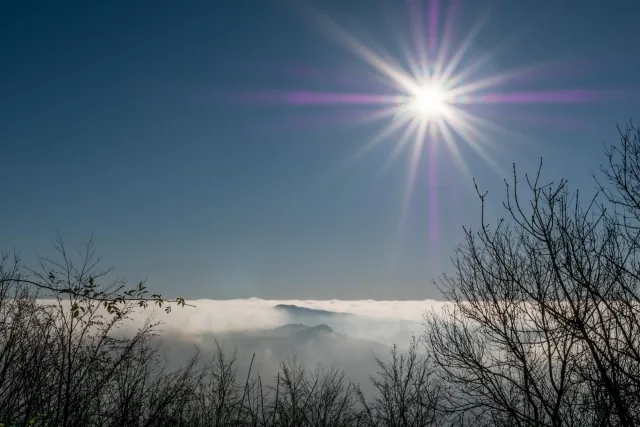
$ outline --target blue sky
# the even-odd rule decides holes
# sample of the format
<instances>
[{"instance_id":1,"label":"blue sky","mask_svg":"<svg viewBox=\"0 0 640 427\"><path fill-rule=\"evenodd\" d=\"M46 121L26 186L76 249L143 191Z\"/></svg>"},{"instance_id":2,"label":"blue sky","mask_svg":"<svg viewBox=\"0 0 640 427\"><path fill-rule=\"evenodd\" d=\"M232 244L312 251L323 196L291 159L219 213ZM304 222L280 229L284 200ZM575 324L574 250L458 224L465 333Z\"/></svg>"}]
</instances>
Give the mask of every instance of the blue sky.
<instances>
[{"instance_id":1,"label":"blue sky","mask_svg":"<svg viewBox=\"0 0 640 427\"><path fill-rule=\"evenodd\" d=\"M94 234L98 250L119 274L134 280L146 278L153 289L190 298L411 299L438 298L438 292L430 281L451 268L450 257L462 234L461 226L478 223L479 205L473 193L471 175L489 192L490 215L501 216L502 181L514 161L522 172L533 172L542 156L546 178L567 177L576 188L593 189L590 173L603 161L603 142L616 142L616 124L638 116L637 94L640 87L640 60L632 49L640 31L634 20L640 9L635 1L461 1L451 40L454 49L485 12L491 12L459 68L493 52L488 61L468 79L480 78L523 66L544 65L535 75L493 87L496 92L581 89L592 94L588 101L475 105L472 111L513 134L491 133L493 168L463 141L459 144L470 175L459 169L445 144L421 158L405 220L401 221L410 156L407 148L389 163L399 136L391 136L345 169L339 167L389 123L382 120L358 125L354 120L376 111L375 106L306 106L256 102L258 91L364 92L384 89L368 64L329 35L294 1L225 1L150 2L130 1L100 2L11 2L0 15L0 124L2 200L0 238L2 248L19 250L28 260L34 253L47 254L58 231L73 248ZM403 44L412 52L408 3L398 0L315 1L338 24L373 48L401 61ZM449 3L440 1L440 29Z\"/></svg>"}]
</instances>

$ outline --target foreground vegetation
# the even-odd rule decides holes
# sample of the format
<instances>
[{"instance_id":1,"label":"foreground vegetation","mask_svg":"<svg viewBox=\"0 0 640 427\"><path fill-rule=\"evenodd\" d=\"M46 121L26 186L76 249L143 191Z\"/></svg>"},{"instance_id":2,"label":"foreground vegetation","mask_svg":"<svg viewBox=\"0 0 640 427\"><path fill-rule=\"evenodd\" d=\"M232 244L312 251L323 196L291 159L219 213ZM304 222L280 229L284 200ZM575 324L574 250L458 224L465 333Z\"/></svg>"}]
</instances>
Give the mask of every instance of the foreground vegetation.
<instances>
[{"instance_id":1,"label":"foreground vegetation","mask_svg":"<svg viewBox=\"0 0 640 427\"><path fill-rule=\"evenodd\" d=\"M483 217L479 231L466 230L466 240L457 248L453 274L443 276L439 285L452 307L448 312L428 316L424 335L403 355L394 349L371 378L376 394L368 397L341 372L306 369L294 360L283 364L273 387L267 387L257 372L238 379L233 356L220 349L210 360L195 354L189 363L177 370L170 369L152 340L158 326L149 322L128 337L118 332L134 309L142 309L148 304L164 306L185 305L184 300L165 301L159 294L148 297L143 284L129 290L122 282L105 287L91 244L75 265L59 244L59 261L42 260L40 271L25 270L18 261L6 256L0 265L0 426L427 426L450 425L497 426L640 426L640 204L640 130L631 126L621 132L621 143L607 149L607 160L596 182L600 193L585 203L562 182L543 185L540 173L525 182L526 198L516 175L507 185L508 196L504 206L511 218L489 226ZM36 302L43 294L55 297L47 307ZM483 208L487 195L477 191ZM426 358L416 350L424 346Z\"/></svg>"},{"instance_id":2,"label":"foreground vegetation","mask_svg":"<svg viewBox=\"0 0 640 427\"><path fill-rule=\"evenodd\" d=\"M99 294L91 293L99 277L90 245L77 267L67 257L62 246L58 246L62 262L43 262L45 274L31 273L36 279L23 279L18 262L5 257L0 265L0 420L4 426L251 426L329 426L378 425L383 419L398 426L399 415L414 425L429 425L435 418L435 406L427 402L429 396L427 360L418 355L416 342L407 355L400 355L393 349L391 363L379 361L383 373L373 380L380 394L375 400L367 402L359 387L349 383L344 373L333 370L307 370L293 359L283 364L274 387L263 386L259 374L237 379L234 357L219 346L209 360L196 353L186 365L177 370L169 368L154 340L158 324L147 323L132 335L120 333L134 309L140 309L142 284L130 292L117 283ZM48 304L43 304L34 288L39 289L57 289L57 297ZM154 304L167 303L158 296L153 296ZM403 404L411 406L401 413L395 413ZM52 277L64 278L52 285ZM393 407L386 406L396 399Z\"/></svg>"}]
</instances>

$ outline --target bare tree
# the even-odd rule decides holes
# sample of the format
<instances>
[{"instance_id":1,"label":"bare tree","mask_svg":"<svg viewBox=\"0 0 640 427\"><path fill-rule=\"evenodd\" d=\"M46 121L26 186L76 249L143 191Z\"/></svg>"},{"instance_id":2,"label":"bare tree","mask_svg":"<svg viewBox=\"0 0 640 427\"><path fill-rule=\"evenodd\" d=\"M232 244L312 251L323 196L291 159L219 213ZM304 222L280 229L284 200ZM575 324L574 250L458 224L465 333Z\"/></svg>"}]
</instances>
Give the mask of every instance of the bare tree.
<instances>
[{"instance_id":1,"label":"bare tree","mask_svg":"<svg viewBox=\"0 0 640 427\"><path fill-rule=\"evenodd\" d=\"M406 354L399 353L395 344L391 351L391 359L386 361L374 356L379 368L377 375L372 375L371 380L376 392L374 396L368 398L358 387L358 396L363 409L364 426L400 426L404 427L437 426L443 421L439 409L443 395L442 385L435 375L435 370L428 357L418 354L418 342L414 337Z\"/></svg>"},{"instance_id":2,"label":"bare tree","mask_svg":"<svg viewBox=\"0 0 640 427\"><path fill-rule=\"evenodd\" d=\"M18 258L12 261L5 255L0 264L0 421L6 425L76 426L105 425L103 420L116 418L115 411L126 409L108 404L110 398L106 393L118 380L135 378L124 367L131 368L133 362L145 354L147 338L151 336L156 325L146 322L131 336L122 336L119 329L132 311L152 300L158 305L164 303L159 296L145 297L145 288L141 284L134 290L127 290L123 281L116 281L101 287L96 281L107 279L107 271L99 270L99 260L95 255L91 241L75 262L59 240L55 245L60 259L41 258L40 270L31 270L20 266ZM42 300L42 295L54 299Z\"/></svg>"},{"instance_id":3,"label":"bare tree","mask_svg":"<svg viewBox=\"0 0 640 427\"><path fill-rule=\"evenodd\" d=\"M165 299L159 294L150 294L142 280L134 287L128 287L126 282L122 280L116 280L106 284L98 284L99 280L108 277L113 269L100 270L101 258L96 256L94 248L95 242L92 237L85 245L85 249L78 256L78 262L74 262L73 258L68 252L60 235L54 242L54 248L58 255L58 259L53 259L46 257L40 257L40 269L36 270L25 268L15 270L13 274L0 278L0 285L8 284L10 288L17 284L32 286L36 291L49 291L48 296L66 296L84 301L89 300L102 303L109 314L120 316L120 306L126 306L130 310L129 303L134 302L145 309L151 302L154 306L163 307L167 313L171 311L171 302L183 307L187 304L183 298ZM83 310L80 306L74 306L73 311Z\"/></svg>"},{"instance_id":4,"label":"bare tree","mask_svg":"<svg viewBox=\"0 0 640 427\"><path fill-rule=\"evenodd\" d=\"M501 219L494 227L488 224L484 216L485 194L478 192L482 209L482 222L478 233L465 228L466 240L456 251L454 274L443 276L440 286L455 308L445 315L432 317L428 324L427 340L444 380L451 384L446 410L460 423L472 421L474 425L573 426L601 425L632 426L640 424L640 328L638 282L639 228L636 221L640 212L633 200L639 200L640 148L637 129L632 139L632 129L622 134L622 145L608 149L609 166L603 169L609 180L609 187L601 185L599 194L583 203L578 192L571 192L566 181L542 185L540 169L534 179L526 178L529 201L523 198L515 169L512 184L506 183L507 199L504 205L510 221Z\"/></svg>"}]
</instances>

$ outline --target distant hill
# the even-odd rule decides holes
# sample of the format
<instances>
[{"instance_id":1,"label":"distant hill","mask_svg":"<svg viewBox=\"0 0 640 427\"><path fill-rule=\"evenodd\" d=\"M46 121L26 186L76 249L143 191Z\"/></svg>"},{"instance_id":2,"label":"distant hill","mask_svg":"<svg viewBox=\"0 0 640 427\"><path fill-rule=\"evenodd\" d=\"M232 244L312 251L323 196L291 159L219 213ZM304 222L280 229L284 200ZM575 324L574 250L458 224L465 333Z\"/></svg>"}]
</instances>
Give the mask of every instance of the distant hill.
<instances>
[{"instance_id":1,"label":"distant hill","mask_svg":"<svg viewBox=\"0 0 640 427\"><path fill-rule=\"evenodd\" d=\"M309 316L313 317L315 316L338 317L344 317L355 316L351 313L347 313L337 312L325 310L315 309L294 305L283 304L279 304L274 306L275 309L282 312L285 312L291 316Z\"/></svg>"},{"instance_id":2,"label":"distant hill","mask_svg":"<svg viewBox=\"0 0 640 427\"><path fill-rule=\"evenodd\" d=\"M334 333L332 328L325 324L310 327L300 323L296 324L289 324L278 327L274 329L262 331L265 336L278 337L285 337L290 336L302 338L310 338L322 333L329 334Z\"/></svg>"},{"instance_id":3,"label":"distant hill","mask_svg":"<svg viewBox=\"0 0 640 427\"><path fill-rule=\"evenodd\" d=\"M260 373L264 384L271 384L278 372L280 363L290 360L294 357L308 369L314 370L318 364L326 369L332 367L348 372L351 379L368 387L370 374L374 373L378 368L373 357L374 354L384 359L389 357L390 347L375 341L355 338L335 332L332 327L324 323L311 326L300 323L291 323L272 329L241 331L199 335L197 345L205 361L215 347L214 339L218 340L229 354L236 353L237 360L238 376L244 376L254 354L253 372ZM180 354L190 354L193 349L184 339L180 341L167 344L171 360L178 359ZM166 344L171 342L165 337Z\"/></svg>"},{"instance_id":4,"label":"distant hill","mask_svg":"<svg viewBox=\"0 0 640 427\"><path fill-rule=\"evenodd\" d=\"M236 332L219 335L219 337L228 337L236 339L253 341L261 346L273 347L274 352L283 354L293 352L298 353L305 347L313 350L310 354L329 353L333 352L335 346L336 355L350 350L365 351L370 357L371 351L378 352L386 352L390 348L375 341L353 338L343 334L337 333L327 324L322 324L311 326L300 323L295 324L287 324L276 328L250 332ZM318 349L312 348L319 345Z\"/></svg>"},{"instance_id":5,"label":"distant hill","mask_svg":"<svg viewBox=\"0 0 640 427\"><path fill-rule=\"evenodd\" d=\"M401 348L405 348L411 340L414 333L418 335L425 329L421 323L403 320L396 320L357 315L353 313L316 309L290 304L279 304L272 307L278 312L285 315L285 322L291 324L314 325L330 325L333 332L355 338L364 338L389 345L396 344Z\"/></svg>"}]
</instances>

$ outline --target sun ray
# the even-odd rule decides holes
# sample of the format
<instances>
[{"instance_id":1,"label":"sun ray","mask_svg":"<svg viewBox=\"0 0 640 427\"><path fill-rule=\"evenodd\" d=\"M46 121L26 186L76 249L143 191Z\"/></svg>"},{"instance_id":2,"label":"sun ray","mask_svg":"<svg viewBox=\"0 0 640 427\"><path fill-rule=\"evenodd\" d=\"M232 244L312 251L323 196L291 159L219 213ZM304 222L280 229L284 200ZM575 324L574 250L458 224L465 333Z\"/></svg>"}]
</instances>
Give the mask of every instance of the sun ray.
<instances>
[{"instance_id":1,"label":"sun ray","mask_svg":"<svg viewBox=\"0 0 640 427\"><path fill-rule=\"evenodd\" d=\"M428 224L428 237L432 243L437 244L438 240L438 172L438 156L437 152L438 146L437 141L435 138L437 132L432 132L433 143L429 144L427 172L428 172L427 184L428 200L428 216L427 220ZM435 131L435 127L432 124L431 129Z\"/></svg>"},{"instance_id":2,"label":"sun ray","mask_svg":"<svg viewBox=\"0 0 640 427\"><path fill-rule=\"evenodd\" d=\"M439 119L438 126L440 132L441 132L444 142L446 143L449 150L452 154L456 162L460 168L466 175L470 176L471 173L467 164L459 148L451 131L448 123L443 119Z\"/></svg>"},{"instance_id":3,"label":"sun ray","mask_svg":"<svg viewBox=\"0 0 640 427\"><path fill-rule=\"evenodd\" d=\"M428 54L436 51L438 46L438 37L439 15L439 0L429 0L428 11L429 22L428 24L429 32L428 37L429 43L428 50L429 48Z\"/></svg>"},{"instance_id":4,"label":"sun ray","mask_svg":"<svg viewBox=\"0 0 640 427\"><path fill-rule=\"evenodd\" d=\"M409 8L410 25L412 30L412 38L414 50L414 55L417 56L417 61L419 64L418 71L414 76L418 78L427 72L429 65L428 53L424 41L424 33L422 4L421 0L409 0L410 5Z\"/></svg>"},{"instance_id":5,"label":"sun ray","mask_svg":"<svg viewBox=\"0 0 640 427\"><path fill-rule=\"evenodd\" d=\"M397 110L393 110L394 117L387 125L371 139L354 153L353 160L360 158L385 141L389 137L395 134L396 132L409 124L410 126L411 117L401 117L397 115Z\"/></svg>"},{"instance_id":6,"label":"sun ray","mask_svg":"<svg viewBox=\"0 0 640 427\"><path fill-rule=\"evenodd\" d=\"M356 125L364 124L368 124L376 122L384 121L395 118L393 117L397 115L398 108L397 105L393 105L383 108L379 109L376 111L372 111L366 115L362 117L360 121ZM365 147L373 144L375 146L378 142L374 141L370 141L365 144L363 148L365 151L369 151Z\"/></svg>"},{"instance_id":7,"label":"sun ray","mask_svg":"<svg viewBox=\"0 0 640 427\"><path fill-rule=\"evenodd\" d=\"M410 48L403 44L402 43L401 48L404 58L407 63L410 72L414 80L420 78L424 73L424 66L420 63L414 58L412 57Z\"/></svg>"},{"instance_id":8,"label":"sun ray","mask_svg":"<svg viewBox=\"0 0 640 427\"><path fill-rule=\"evenodd\" d=\"M477 92L506 84L509 81L513 79L520 78L524 75L530 74L534 70L540 69L540 65L536 64L537 65L526 66L508 70L469 82L462 85L457 85L449 89L450 96L456 99L456 104L465 104L465 97ZM451 78L455 80L455 76Z\"/></svg>"},{"instance_id":9,"label":"sun ray","mask_svg":"<svg viewBox=\"0 0 640 427\"><path fill-rule=\"evenodd\" d=\"M337 40L345 45L357 55L371 66L379 71L402 89L410 91L415 88L415 83L411 76L399 68L394 66L383 59L356 38L350 34L335 22L325 15L317 12L317 19Z\"/></svg>"},{"instance_id":10,"label":"sun ray","mask_svg":"<svg viewBox=\"0 0 640 427\"><path fill-rule=\"evenodd\" d=\"M413 136L415 136L413 148L409 157L409 165L407 172L401 207L396 235L396 242L401 242L404 232L407 217L415 182L415 178L417 173L427 130L428 122L422 122L418 123L418 128Z\"/></svg>"},{"instance_id":11,"label":"sun ray","mask_svg":"<svg viewBox=\"0 0 640 427\"><path fill-rule=\"evenodd\" d=\"M455 14L458 12L460 4L460 0L450 0L446 19L444 25L442 37L440 40L437 51L434 66L434 75L442 75L442 70L445 64L446 59L449 55L453 38L453 26Z\"/></svg>"},{"instance_id":12,"label":"sun ray","mask_svg":"<svg viewBox=\"0 0 640 427\"><path fill-rule=\"evenodd\" d=\"M429 123L427 122L420 122L417 127L415 134L415 138L413 148L409 158L410 163L407 175L407 181L405 185L405 199L403 202L403 212L406 213L413 189L418 168L422 153L422 149L425 143L425 139Z\"/></svg>"},{"instance_id":13,"label":"sun ray","mask_svg":"<svg viewBox=\"0 0 640 427\"><path fill-rule=\"evenodd\" d=\"M447 62L447 64L442 72L439 76L442 80L447 81L453 74L460 64L483 27L488 20L490 14L485 13L480 20L477 21L472 28L453 55Z\"/></svg>"},{"instance_id":14,"label":"sun ray","mask_svg":"<svg viewBox=\"0 0 640 427\"><path fill-rule=\"evenodd\" d=\"M497 163L487 152L487 147L490 145L491 139L479 129L476 127L472 127L468 121L474 116L463 112L458 112L467 120L456 118L452 130L457 133L468 146L490 166L493 171L499 174L501 173L501 169Z\"/></svg>"},{"instance_id":15,"label":"sun ray","mask_svg":"<svg viewBox=\"0 0 640 427\"><path fill-rule=\"evenodd\" d=\"M445 79L443 80L448 88L454 88L459 87L461 82L469 79L473 73L479 70L497 56L499 52L505 49L510 43L510 41L506 40L496 46L489 51L481 55L476 59L469 63L465 63L464 69L458 71L450 75Z\"/></svg>"},{"instance_id":16,"label":"sun ray","mask_svg":"<svg viewBox=\"0 0 640 427\"><path fill-rule=\"evenodd\" d=\"M420 125L420 122L415 121L411 121L406 127L400 136L389 155L387 157L381 168L381 176L387 173L397 158L404 149L411 139L414 136Z\"/></svg>"},{"instance_id":17,"label":"sun ray","mask_svg":"<svg viewBox=\"0 0 640 427\"><path fill-rule=\"evenodd\" d=\"M493 136L502 135L508 140L521 137L522 135L509 129L505 126L500 125L497 123L471 113L461 108L457 108L455 113L456 119L461 123L465 124L478 130L484 130ZM482 145L488 148L497 149L496 145L497 138L489 138L488 135Z\"/></svg>"},{"instance_id":18,"label":"sun ray","mask_svg":"<svg viewBox=\"0 0 640 427\"><path fill-rule=\"evenodd\" d=\"M351 166L368 153L373 150L386 140L385 139L393 135L401 129L406 128L407 124L410 123L410 117L406 117L401 119L397 118L397 108L384 110L384 114L379 114L386 118L396 116L387 124L371 139L365 144L359 147L353 154L348 157L323 178L320 182L324 185L339 177L343 173Z\"/></svg>"}]
</instances>

